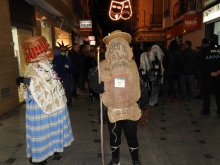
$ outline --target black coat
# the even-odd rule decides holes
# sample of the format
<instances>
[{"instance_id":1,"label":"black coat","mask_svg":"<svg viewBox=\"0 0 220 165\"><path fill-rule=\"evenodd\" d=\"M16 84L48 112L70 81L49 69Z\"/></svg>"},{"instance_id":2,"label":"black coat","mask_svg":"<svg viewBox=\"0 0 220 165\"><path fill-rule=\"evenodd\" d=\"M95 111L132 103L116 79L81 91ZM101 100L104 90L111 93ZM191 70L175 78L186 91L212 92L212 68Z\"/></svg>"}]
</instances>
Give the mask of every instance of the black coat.
<instances>
[{"instance_id":1,"label":"black coat","mask_svg":"<svg viewBox=\"0 0 220 165\"><path fill-rule=\"evenodd\" d=\"M201 50L200 59L200 67L201 65L203 75L207 77L207 76L210 77L211 72L216 72L214 71L220 70L220 46L218 45L211 45L207 47L206 47Z\"/></svg>"},{"instance_id":2,"label":"black coat","mask_svg":"<svg viewBox=\"0 0 220 165\"><path fill-rule=\"evenodd\" d=\"M195 75L199 64L198 53L195 51L191 49L186 49L186 51L181 56L181 61L180 65L181 69L181 74L184 75Z\"/></svg>"},{"instance_id":3,"label":"black coat","mask_svg":"<svg viewBox=\"0 0 220 165\"><path fill-rule=\"evenodd\" d=\"M168 51L165 55L163 59L163 66L165 70L165 74L180 74L180 70L181 58L181 52L177 50L175 51Z\"/></svg>"}]
</instances>

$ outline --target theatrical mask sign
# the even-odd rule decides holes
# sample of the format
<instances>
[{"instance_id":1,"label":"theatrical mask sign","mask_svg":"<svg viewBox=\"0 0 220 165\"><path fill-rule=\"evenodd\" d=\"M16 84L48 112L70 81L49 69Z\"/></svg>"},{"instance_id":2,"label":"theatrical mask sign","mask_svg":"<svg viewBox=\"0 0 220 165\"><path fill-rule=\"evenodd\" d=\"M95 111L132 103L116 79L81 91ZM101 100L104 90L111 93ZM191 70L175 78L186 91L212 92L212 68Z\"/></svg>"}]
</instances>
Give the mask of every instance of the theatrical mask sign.
<instances>
[{"instance_id":1,"label":"theatrical mask sign","mask_svg":"<svg viewBox=\"0 0 220 165\"><path fill-rule=\"evenodd\" d=\"M113 0L111 2L111 3L109 11L109 15L112 20L119 20L120 18L126 20L130 18L132 14L131 6L130 1L131 0L126 0L121 2Z\"/></svg>"}]
</instances>

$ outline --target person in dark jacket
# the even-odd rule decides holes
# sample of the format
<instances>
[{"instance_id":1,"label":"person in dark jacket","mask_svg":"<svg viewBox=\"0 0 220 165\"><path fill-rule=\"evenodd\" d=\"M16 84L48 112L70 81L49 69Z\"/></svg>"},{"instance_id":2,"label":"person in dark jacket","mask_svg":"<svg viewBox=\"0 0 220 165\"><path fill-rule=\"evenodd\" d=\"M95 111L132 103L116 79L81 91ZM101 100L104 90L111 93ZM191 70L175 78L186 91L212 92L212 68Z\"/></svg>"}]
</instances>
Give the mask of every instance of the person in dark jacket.
<instances>
[{"instance_id":1,"label":"person in dark jacket","mask_svg":"<svg viewBox=\"0 0 220 165\"><path fill-rule=\"evenodd\" d=\"M86 73L87 81L89 78L89 72L91 72L90 68L91 69L95 67L97 67L97 54L95 50L90 50L90 52L88 56L86 58L86 63L85 61L86 65ZM89 95L91 99L91 103L93 104L95 100L95 96L97 99L98 95L91 89L90 84L90 82L88 81Z\"/></svg>"},{"instance_id":2,"label":"person in dark jacket","mask_svg":"<svg viewBox=\"0 0 220 165\"><path fill-rule=\"evenodd\" d=\"M197 81L199 85L200 90L198 94L199 95L194 98L202 99L203 94L202 85L203 87L202 82L202 78L203 80L202 75L203 77L202 72L200 64L197 69L196 76ZM198 52L198 58L200 58L201 54L201 52L203 49L204 48L208 46L209 46L209 40L205 38L203 40L202 38L201 46Z\"/></svg>"},{"instance_id":3,"label":"person in dark jacket","mask_svg":"<svg viewBox=\"0 0 220 165\"><path fill-rule=\"evenodd\" d=\"M72 95L75 99L77 96L77 87L79 87L80 70L80 66L79 68L80 62L80 58L79 60L80 52L79 54L80 47L79 43L74 43L72 47L72 51L71 49L68 53L68 55L71 60L73 66L72 79Z\"/></svg>"},{"instance_id":4,"label":"person in dark jacket","mask_svg":"<svg viewBox=\"0 0 220 165\"><path fill-rule=\"evenodd\" d=\"M218 36L216 35L212 35L210 38L210 45L202 49L200 59L200 64L202 68L203 80L203 88L202 86L203 92L203 108L201 112L201 114L205 115L209 115L210 113L210 94L212 89L214 90L217 107L217 113L219 116L220 112L220 75L214 73L218 73L218 72L220 69L220 47L218 44Z\"/></svg>"},{"instance_id":5,"label":"person in dark jacket","mask_svg":"<svg viewBox=\"0 0 220 165\"><path fill-rule=\"evenodd\" d=\"M182 100L185 101L191 101L194 95L194 94L195 74L198 66L198 55L196 51L191 48L192 44L192 42L190 41L185 41L184 46L185 44L185 50L184 54L181 55L181 76L180 80L181 84L181 90Z\"/></svg>"},{"instance_id":6,"label":"person in dark jacket","mask_svg":"<svg viewBox=\"0 0 220 165\"><path fill-rule=\"evenodd\" d=\"M55 54L55 56L53 60L53 65L54 69L58 75L58 76L63 84L64 86L65 92L67 99L67 106L70 106L72 103L72 96L71 92L72 82L72 72L73 66L71 62L69 57L67 55L69 47L68 46L64 46L62 41L62 44L59 43L60 47L56 47L54 50Z\"/></svg>"},{"instance_id":7,"label":"person in dark jacket","mask_svg":"<svg viewBox=\"0 0 220 165\"><path fill-rule=\"evenodd\" d=\"M168 83L168 90L169 102L172 103L176 104L177 102L177 96L175 87L175 83L178 82L180 74L180 62L181 52L179 51L179 47L177 41L174 40L170 42L169 49L167 53L167 55L166 53L163 60L163 64L165 72L165 73Z\"/></svg>"},{"instance_id":8,"label":"person in dark jacket","mask_svg":"<svg viewBox=\"0 0 220 165\"><path fill-rule=\"evenodd\" d=\"M86 54L86 46L84 45L80 45L80 49L79 54L80 52L79 59L79 74L80 72L79 83L80 91L83 92L85 91L85 83L87 78L86 75L86 71L85 67L86 68L85 64Z\"/></svg>"}]
</instances>

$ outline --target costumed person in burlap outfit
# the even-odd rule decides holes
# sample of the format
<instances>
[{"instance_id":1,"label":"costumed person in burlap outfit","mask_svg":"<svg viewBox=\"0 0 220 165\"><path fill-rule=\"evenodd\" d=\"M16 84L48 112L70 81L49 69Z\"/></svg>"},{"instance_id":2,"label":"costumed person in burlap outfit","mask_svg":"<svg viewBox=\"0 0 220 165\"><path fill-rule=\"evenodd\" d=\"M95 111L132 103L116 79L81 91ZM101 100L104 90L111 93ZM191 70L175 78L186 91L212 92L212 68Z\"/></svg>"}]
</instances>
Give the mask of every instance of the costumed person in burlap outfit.
<instances>
[{"instance_id":1,"label":"costumed person in burlap outfit","mask_svg":"<svg viewBox=\"0 0 220 165\"><path fill-rule=\"evenodd\" d=\"M26 89L25 100L26 98L26 141L27 145L26 149L27 155L30 163L34 164L47 165L47 157L52 156L57 152L63 152L64 148L70 145L74 138L73 137L71 125L68 111L66 103L65 91L61 83L52 67L51 61L53 60L53 53L50 46L46 40L43 36L37 36L26 39L22 42L22 46L26 60L29 63L25 70L24 77L17 77L16 82L19 86L22 82Z\"/></svg>"},{"instance_id":2,"label":"costumed person in burlap outfit","mask_svg":"<svg viewBox=\"0 0 220 165\"><path fill-rule=\"evenodd\" d=\"M110 135L110 143L112 158L109 165L120 165L120 155L121 135L123 129L127 141L132 160L132 165L140 165L138 150L139 146L137 136L137 122L141 116L141 111L137 103L140 97L140 86L139 75L137 67L135 62L132 58L133 54L129 44L131 42L131 38L130 34L116 30L109 35L104 38L103 41L107 46L107 49L105 55L105 59L100 64L100 76L101 86L105 85L104 86L104 90L99 93L103 93L101 96L103 103L107 108L107 113L108 117L107 121Z\"/></svg>"},{"instance_id":3,"label":"costumed person in burlap outfit","mask_svg":"<svg viewBox=\"0 0 220 165\"><path fill-rule=\"evenodd\" d=\"M154 106L158 105L158 101L160 92L161 85L163 82L163 75L164 69L162 63L164 54L163 52L158 45L153 45L151 48L150 54L149 52L147 55L147 60L149 67L150 68L146 68L150 71L148 71L148 75L150 87L150 92L149 105Z\"/></svg>"}]
</instances>

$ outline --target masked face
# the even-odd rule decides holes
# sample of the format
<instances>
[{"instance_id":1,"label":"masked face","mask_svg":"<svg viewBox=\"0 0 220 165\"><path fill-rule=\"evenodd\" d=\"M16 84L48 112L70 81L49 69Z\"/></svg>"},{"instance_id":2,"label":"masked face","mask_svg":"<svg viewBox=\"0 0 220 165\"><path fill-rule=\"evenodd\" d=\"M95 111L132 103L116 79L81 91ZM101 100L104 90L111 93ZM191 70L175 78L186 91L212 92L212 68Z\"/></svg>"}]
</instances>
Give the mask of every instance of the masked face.
<instances>
[{"instance_id":1,"label":"masked face","mask_svg":"<svg viewBox=\"0 0 220 165\"><path fill-rule=\"evenodd\" d=\"M130 18L132 14L131 5L130 4L130 0L127 0L123 2L123 6L121 16L122 19L126 20Z\"/></svg>"},{"instance_id":2,"label":"masked face","mask_svg":"<svg viewBox=\"0 0 220 165\"><path fill-rule=\"evenodd\" d=\"M112 20L119 20L121 16L122 6L123 5L119 2L115 1L111 1L111 7L110 5L109 15Z\"/></svg>"},{"instance_id":3,"label":"masked face","mask_svg":"<svg viewBox=\"0 0 220 165\"><path fill-rule=\"evenodd\" d=\"M62 50L61 50L60 54L63 56L67 55L66 54L66 51Z\"/></svg>"},{"instance_id":4,"label":"masked face","mask_svg":"<svg viewBox=\"0 0 220 165\"><path fill-rule=\"evenodd\" d=\"M157 53L158 49L158 47L157 46L153 46L152 48L152 52L155 53Z\"/></svg>"}]
</instances>

